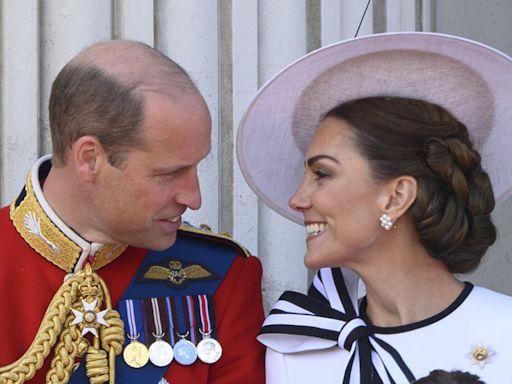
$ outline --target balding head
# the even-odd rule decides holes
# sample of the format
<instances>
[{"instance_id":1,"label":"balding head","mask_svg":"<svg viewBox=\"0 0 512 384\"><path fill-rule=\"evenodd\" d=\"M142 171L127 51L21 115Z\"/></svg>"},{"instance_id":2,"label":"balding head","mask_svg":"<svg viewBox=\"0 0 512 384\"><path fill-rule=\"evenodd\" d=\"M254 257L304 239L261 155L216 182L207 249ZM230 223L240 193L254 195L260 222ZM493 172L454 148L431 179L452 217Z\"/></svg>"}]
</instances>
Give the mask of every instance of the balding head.
<instances>
[{"instance_id":1,"label":"balding head","mask_svg":"<svg viewBox=\"0 0 512 384\"><path fill-rule=\"evenodd\" d=\"M162 94L177 102L190 97L202 99L197 89L183 68L156 50L140 42L115 40L95 44L81 52L60 71L53 84L49 104L50 125L52 137L54 166L65 165L67 152L71 146L78 138L88 135L97 137L108 154L111 164L118 167L122 165L125 154L133 149L144 147L142 128L144 121L144 112L145 94L152 92Z\"/></svg>"},{"instance_id":2,"label":"balding head","mask_svg":"<svg viewBox=\"0 0 512 384\"><path fill-rule=\"evenodd\" d=\"M143 92L146 91L162 93L175 96L183 92L198 92L189 75L179 65L158 51L143 43L131 41L114 40L95 44L83 51L70 61L70 65L87 66L93 66L103 71L123 85Z\"/></svg>"}]
</instances>

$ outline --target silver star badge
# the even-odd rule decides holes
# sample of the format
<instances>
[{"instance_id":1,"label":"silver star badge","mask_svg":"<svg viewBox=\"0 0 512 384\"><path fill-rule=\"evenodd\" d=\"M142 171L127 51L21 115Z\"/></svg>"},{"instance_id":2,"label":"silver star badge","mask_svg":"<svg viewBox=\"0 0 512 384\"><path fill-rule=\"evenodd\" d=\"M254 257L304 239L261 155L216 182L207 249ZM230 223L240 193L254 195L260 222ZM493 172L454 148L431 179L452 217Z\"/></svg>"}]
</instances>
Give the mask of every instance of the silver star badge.
<instances>
[{"instance_id":1,"label":"silver star badge","mask_svg":"<svg viewBox=\"0 0 512 384\"><path fill-rule=\"evenodd\" d=\"M97 304L97 299L89 303L82 299L82 303L84 308L84 313L74 309L72 309L75 316L75 318L71 324L72 325L76 325L82 323L86 324L85 325L82 331L82 336L83 336L90 332L95 336L98 337L96 326L97 324L106 326L110 326L109 325L104 318L108 309L101 311L97 312L95 309Z\"/></svg>"}]
</instances>

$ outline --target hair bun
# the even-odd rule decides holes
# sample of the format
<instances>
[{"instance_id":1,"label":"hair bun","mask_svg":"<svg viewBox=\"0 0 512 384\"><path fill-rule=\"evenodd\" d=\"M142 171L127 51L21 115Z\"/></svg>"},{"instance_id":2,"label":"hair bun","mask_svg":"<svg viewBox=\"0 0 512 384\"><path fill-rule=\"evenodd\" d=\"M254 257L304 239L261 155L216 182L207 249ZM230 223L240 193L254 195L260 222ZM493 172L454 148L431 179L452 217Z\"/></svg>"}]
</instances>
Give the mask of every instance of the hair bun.
<instances>
[{"instance_id":1,"label":"hair bun","mask_svg":"<svg viewBox=\"0 0 512 384\"><path fill-rule=\"evenodd\" d=\"M480 158L479 154L465 143L458 139L454 138L441 139L439 138L430 138L425 143L424 147L425 157L425 161L428 167L435 175L440 177L443 181L449 185L457 197L463 204L467 204L469 191L467 176L471 174L475 169L480 167Z\"/></svg>"}]
</instances>

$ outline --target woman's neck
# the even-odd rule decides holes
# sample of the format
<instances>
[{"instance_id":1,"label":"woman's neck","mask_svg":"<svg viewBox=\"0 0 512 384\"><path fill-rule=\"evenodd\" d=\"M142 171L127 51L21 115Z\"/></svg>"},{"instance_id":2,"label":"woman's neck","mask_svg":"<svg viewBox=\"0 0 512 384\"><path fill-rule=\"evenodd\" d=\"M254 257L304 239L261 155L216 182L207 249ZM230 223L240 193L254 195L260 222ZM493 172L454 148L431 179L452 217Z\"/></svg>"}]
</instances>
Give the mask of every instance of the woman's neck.
<instances>
[{"instance_id":1,"label":"woman's neck","mask_svg":"<svg viewBox=\"0 0 512 384\"><path fill-rule=\"evenodd\" d=\"M367 314L372 323L377 326L387 327L408 324L429 318L447 308L462 292L464 285L451 274L444 263L431 257L420 244L409 249L407 253L387 252L381 263L374 263L367 268L358 268L358 272L366 286L367 298Z\"/></svg>"}]
</instances>

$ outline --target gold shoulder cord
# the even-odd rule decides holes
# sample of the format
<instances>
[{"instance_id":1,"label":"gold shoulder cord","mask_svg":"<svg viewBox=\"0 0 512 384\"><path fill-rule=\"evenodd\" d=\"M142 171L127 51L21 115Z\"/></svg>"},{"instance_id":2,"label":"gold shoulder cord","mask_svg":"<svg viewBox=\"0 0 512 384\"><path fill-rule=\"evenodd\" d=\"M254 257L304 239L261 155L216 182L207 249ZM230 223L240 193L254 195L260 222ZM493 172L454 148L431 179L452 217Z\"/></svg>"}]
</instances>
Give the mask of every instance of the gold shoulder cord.
<instances>
[{"instance_id":1,"label":"gold shoulder cord","mask_svg":"<svg viewBox=\"0 0 512 384\"><path fill-rule=\"evenodd\" d=\"M199 235L218 239L225 243L235 247L241 256L248 257L252 255L242 244L238 242L233 239L232 235L227 232L223 232L217 233L213 231L209 226L205 224L201 224L199 228L194 227L188 224L184 224L180 227L180 231L193 233Z\"/></svg>"},{"instance_id":2,"label":"gold shoulder cord","mask_svg":"<svg viewBox=\"0 0 512 384\"><path fill-rule=\"evenodd\" d=\"M47 310L34 340L29 348L22 357L15 362L5 367L0 367L0 384L20 384L33 378L37 370L41 368L51 349L55 346L50 368L46 376L46 383L68 383L77 365L74 360L85 355L86 372L91 384L108 383L115 384L115 356L121 353L124 342L124 325L117 311L113 310L108 289L102 279L87 264L84 270L76 273L63 283L53 298ZM86 337L82 337L88 333L92 333L94 337L92 344ZM100 311L101 305L104 300L106 309Z\"/></svg>"}]
</instances>

